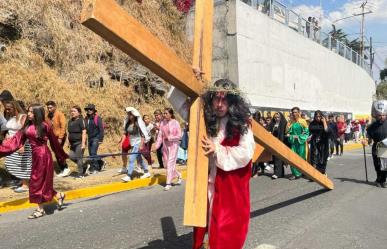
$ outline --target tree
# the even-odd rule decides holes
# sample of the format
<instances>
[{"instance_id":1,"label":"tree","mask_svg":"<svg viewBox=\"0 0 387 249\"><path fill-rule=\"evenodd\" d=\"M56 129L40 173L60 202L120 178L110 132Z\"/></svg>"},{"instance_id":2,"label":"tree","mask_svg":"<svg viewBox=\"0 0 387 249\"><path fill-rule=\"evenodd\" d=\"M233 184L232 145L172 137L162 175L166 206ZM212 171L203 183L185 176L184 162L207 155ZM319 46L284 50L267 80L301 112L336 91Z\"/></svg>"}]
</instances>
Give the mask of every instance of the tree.
<instances>
[{"instance_id":1,"label":"tree","mask_svg":"<svg viewBox=\"0 0 387 249\"><path fill-rule=\"evenodd\" d=\"M387 68L386 68L380 71L380 80L383 81L387 80Z\"/></svg>"},{"instance_id":2,"label":"tree","mask_svg":"<svg viewBox=\"0 0 387 249\"><path fill-rule=\"evenodd\" d=\"M335 29L337 28L333 25L332 24L333 29L328 33L331 35L332 39L338 40L339 41L345 44L348 44L347 34L341 29Z\"/></svg>"},{"instance_id":3,"label":"tree","mask_svg":"<svg viewBox=\"0 0 387 249\"><path fill-rule=\"evenodd\" d=\"M359 54L360 54L361 42L360 43L359 38L357 38L353 40L349 42L348 42L347 46L351 48ZM370 49L370 47L369 46L364 46L363 51L363 52L366 51ZM364 57L364 59L368 59L368 56L364 53L363 53Z\"/></svg>"},{"instance_id":4,"label":"tree","mask_svg":"<svg viewBox=\"0 0 387 249\"><path fill-rule=\"evenodd\" d=\"M383 81L377 85L376 91L376 95L378 99L387 99L387 81Z\"/></svg>"}]
</instances>

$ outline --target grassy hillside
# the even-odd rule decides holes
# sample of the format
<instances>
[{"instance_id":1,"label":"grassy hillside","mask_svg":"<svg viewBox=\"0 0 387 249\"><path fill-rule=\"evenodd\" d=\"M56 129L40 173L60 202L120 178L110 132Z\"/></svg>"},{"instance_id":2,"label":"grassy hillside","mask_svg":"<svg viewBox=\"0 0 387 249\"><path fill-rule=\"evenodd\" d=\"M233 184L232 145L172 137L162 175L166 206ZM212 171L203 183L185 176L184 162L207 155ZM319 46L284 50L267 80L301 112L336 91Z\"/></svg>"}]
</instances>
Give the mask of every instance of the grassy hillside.
<instances>
[{"instance_id":1,"label":"grassy hillside","mask_svg":"<svg viewBox=\"0 0 387 249\"><path fill-rule=\"evenodd\" d=\"M82 1L78 0L44 0L12 1L0 1L0 43L5 45L6 49L0 53L0 90L8 89L19 99L24 100L27 104L34 103L44 103L48 100L56 101L59 109L68 115L71 105L78 104L82 107L91 102L95 104L100 114L104 119L109 128L106 140L102 147L102 151L118 151L116 143L124 115L124 107L133 106L139 109L142 114L151 114L155 108L161 108L168 105L158 89L169 87L164 82L127 56L116 49L79 23ZM185 17L176 9L171 0L144 0L141 5L134 0L119 0L118 2L131 14L137 18L164 42L168 44L189 63L191 55L191 46L185 39L184 29Z\"/></svg>"}]
</instances>

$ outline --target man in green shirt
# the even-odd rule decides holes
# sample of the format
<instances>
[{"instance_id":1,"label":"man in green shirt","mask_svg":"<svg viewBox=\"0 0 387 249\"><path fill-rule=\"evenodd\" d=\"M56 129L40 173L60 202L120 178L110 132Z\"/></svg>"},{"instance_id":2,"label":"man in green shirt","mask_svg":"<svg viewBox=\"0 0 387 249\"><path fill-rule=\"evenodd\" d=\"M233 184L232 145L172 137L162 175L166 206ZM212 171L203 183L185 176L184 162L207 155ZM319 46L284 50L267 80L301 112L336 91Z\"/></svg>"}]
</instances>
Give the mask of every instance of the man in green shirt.
<instances>
[{"instance_id":1,"label":"man in green shirt","mask_svg":"<svg viewBox=\"0 0 387 249\"><path fill-rule=\"evenodd\" d=\"M291 115L292 119L288 126L288 130L287 134L289 141L292 150L305 160L306 160L307 156L307 144L306 142L309 135L308 125L306 121L300 117L300 108L294 106L291 110ZM303 174L295 168L291 167L292 176L288 180L292 180L299 179Z\"/></svg>"}]
</instances>

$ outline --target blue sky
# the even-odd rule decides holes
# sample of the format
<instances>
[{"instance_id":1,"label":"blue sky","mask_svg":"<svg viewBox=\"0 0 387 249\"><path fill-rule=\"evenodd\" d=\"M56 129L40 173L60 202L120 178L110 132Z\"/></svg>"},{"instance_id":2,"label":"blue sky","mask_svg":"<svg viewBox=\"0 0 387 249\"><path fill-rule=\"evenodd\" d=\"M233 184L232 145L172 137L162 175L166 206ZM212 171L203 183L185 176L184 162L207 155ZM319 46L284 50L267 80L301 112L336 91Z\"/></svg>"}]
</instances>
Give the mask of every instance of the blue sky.
<instances>
[{"instance_id":1,"label":"blue sky","mask_svg":"<svg viewBox=\"0 0 387 249\"><path fill-rule=\"evenodd\" d=\"M331 26L334 21L341 18L351 16L354 14L361 13L360 5L364 0L321 0L322 8L320 8L320 0L282 0L282 2L291 7L297 12L306 17L311 16L319 17L321 12L323 19L322 25L324 30L331 30ZM368 39L372 36L374 43L376 53L375 60L375 73L379 76L378 67L381 68L387 67L385 63L387 56L387 0L368 0L366 7L367 11L372 11L371 14L366 15L365 22L365 34ZM336 28L342 28L347 34L351 34L348 38L353 39L359 37L360 27L360 21L361 17L355 17L336 22Z\"/></svg>"}]
</instances>

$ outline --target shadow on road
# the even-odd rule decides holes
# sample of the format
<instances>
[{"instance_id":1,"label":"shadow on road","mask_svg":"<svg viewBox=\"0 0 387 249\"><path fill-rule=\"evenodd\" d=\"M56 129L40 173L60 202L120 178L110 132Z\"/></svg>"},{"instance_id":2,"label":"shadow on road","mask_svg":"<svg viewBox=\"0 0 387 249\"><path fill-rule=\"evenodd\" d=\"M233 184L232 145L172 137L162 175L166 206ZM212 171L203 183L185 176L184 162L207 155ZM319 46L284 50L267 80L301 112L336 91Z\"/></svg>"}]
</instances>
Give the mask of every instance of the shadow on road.
<instances>
[{"instance_id":1,"label":"shadow on road","mask_svg":"<svg viewBox=\"0 0 387 249\"><path fill-rule=\"evenodd\" d=\"M138 249L178 249L191 248L192 244L192 232L190 233L179 236L177 236L177 233L173 218L168 216L169 217L165 217L161 218L161 224L163 235L163 240L160 239L149 242L148 241L148 245L142 247L138 247Z\"/></svg>"},{"instance_id":2,"label":"shadow on road","mask_svg":"<svg viewBox=\"0 0 387 249\"><path fill-rule=\"evenodd\" d=\"M324 193L328 192L329 190L324 189L320 189L320 190L315 191L289 200L285 201L266 207L262 209L256 210L250 213L250 218L254 218L265 214L271 212L288 206L317 196Z\"/></svg>"},{"instance_id":3,"label":"shadow on road","mask_svg":"<svg viewBox=\"0 0 387 249\"><path fill-rule=\"evenodd\" d=\"M362 180L347 178L334 178L341 181L342 182L350 182L362 184L373 186L375 186L375 183L371 182L369 182Z\"/></svg>"}]
</instances>

